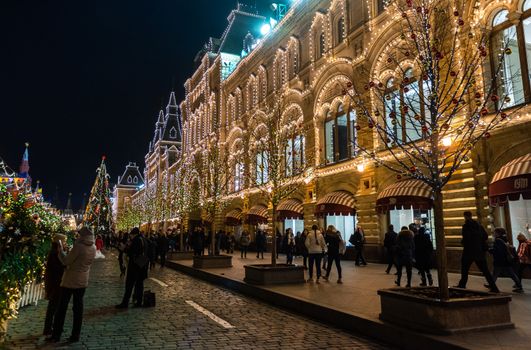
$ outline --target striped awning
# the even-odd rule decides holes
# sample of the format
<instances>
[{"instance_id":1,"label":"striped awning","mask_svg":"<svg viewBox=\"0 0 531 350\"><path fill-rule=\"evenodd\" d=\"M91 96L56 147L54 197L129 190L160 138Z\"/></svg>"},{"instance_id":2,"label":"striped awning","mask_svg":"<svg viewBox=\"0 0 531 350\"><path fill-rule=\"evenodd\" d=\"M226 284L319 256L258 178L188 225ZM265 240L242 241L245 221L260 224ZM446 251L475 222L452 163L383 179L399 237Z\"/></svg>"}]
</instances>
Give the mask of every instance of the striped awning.
<instances>
[{"instance_id":1,"label":"striped awning","mask_svg":"<svg viewBox=\"0 0 531 350\"><path fill-rule=\"evenodd\" d=\"M349 192L345 191L336 191L327 194L317 201L315 212L315 216L338 215L355 215L355 199L353 195Z\"/></svg>"},{"instance_id":2,"label":"striped awning","mask_svg":"<svg viewBox=\"0 0 531 350\"><path fill-rule=\"evenodd\" d=\"M410 179L397 182L385 188L378 196L376 206L377 211L382 212L392 209L405 207L407 208L412 207L415 209L431 209L433 205L433 200L431 194L431 190L430 186L419 180L415 179Z\"/></svg>"},{"instance_id":3,"label":"striped awning","mask_svg":"<svg viewBox=\"0 0 531 350\"><path fill-rule=\"evenodd\" d=\"M531 199L531 186L529 186L531 179L531 152L521 157L515 159L503 166L501 168L494 176L489 186L489 203L493 206L506 204L508 200L518 200L521 196L525 199Z\"/></svg>"},{"instance_id":4,"label":"striped awning","mask_svg":"<svg viewBox=\"0 0 531 350\"><path fill-rule=\"evenodd\" d=\"M279 203L277 210L277 221L283 221L287 219L303 219L303 206L302 202L296 199L286 199Z\"/></svg>"},{"instance_id":5,"label":"striped awning","mask_svg":"<svg viewBox=\"0 0 531 350\"><path fill-rule=\"evenodd\" d=\"M262 205L255 205L250 208L247 214L247 222L254 225L258 224L267 223L268 219L268 210L266 206Z\"/></svg>"},{"instance_id":6,"label":"striped awning","mask_svg":"<svg viewBox=\"0 0 531 350\"><path fill-rule=\"evenodd\" d=\"M230 211L225 215L225 224L228 226L238 226L242 224L242 217L243 215L240 209L234 209Z\"/></svg>"}]
</instances>

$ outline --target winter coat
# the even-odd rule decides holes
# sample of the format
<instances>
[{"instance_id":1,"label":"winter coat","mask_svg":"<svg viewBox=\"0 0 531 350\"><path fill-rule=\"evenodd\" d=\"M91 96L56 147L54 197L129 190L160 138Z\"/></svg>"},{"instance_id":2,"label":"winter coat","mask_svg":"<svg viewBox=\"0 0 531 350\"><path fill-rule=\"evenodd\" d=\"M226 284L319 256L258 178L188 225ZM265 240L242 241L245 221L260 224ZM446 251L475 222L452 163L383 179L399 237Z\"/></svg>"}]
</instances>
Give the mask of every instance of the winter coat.
<instances>
[{"instance_id":1,"label":"winter coat","mask_svg":"<svg viewBox=\"0 0 531 350\"><path fill-rule=\"evenodd\" d=\"M104 245L104 243L103 239L99 238L97 238L95 242L96 250L97 250L101 251Z\"/></svg>"},{"instance_id":2,"label":"winter coat","mask_svg":"<svg viewBox=\"0 0 531 350\"><path fill-rule=\"evenodd\" d=\"M199 250L203 249L204 237L204 235L199 231L194 231L191 236L191 244L194 250Z\"/></svg>"},{"instance_id":3,"label":"winter coat","mask_svg":"<svg viewBox=\"0 0 531 350\"><path fill-rule=\"evenodd\" d=\"M388 231L390 232L385 233L384 243L384 247L388 249L389 250L394 250L395 248L398 235L397 233L393 231Z\"/></svg>"},{"instance_id":4,"label":"winter coat","mask_svg":"<svg viewBox=\"0 0 531 350\"><path fill-rule=\"evenodd\" d=\"M50 300L56 298L59 294L61 282L64 270L64 266L59 259L58 255L59 243L53 242L47 260L46 264L46 268L44 277L45 291L46 299Z\"/></svg>"},{"instance_id":5,"label":"winter coat","mask_svg":"<svg viewBox=\"0 0 531 350\"><path fill-rule=\"evenodd\" d=\"M493 246L489 251L493 256L493 265L499 267L509 267L513 265L516 259L512 252L514 249L513 247L509 246L505 237L499 237L495 239Z\"/></svg>"},{"instance_id":6,"label":"winter coat","mask_svg":"<svg viewBox=\"0 0 531 350\"><path fill-rule=\"evenodd\" d=\"M484 229L477 221L471 219L466 221L462 228L462 234L463 256L478 260L482 260L485 259L485 253L488 249L488 235Z\"/></svg>"},{"instance_id":7,"label":"winter coat","mask_svg":"<svg viewBox=\"0 0 531 350\"><path fill-rule=\"evenodd\" d=\"M262 231L258 231L256 237L256 244L258 249L264 250L267 244L267 239L265 233Z\"/></svg>"},{"instance_id":8,"label":"winter coat","mask_svg":"<svg viewBox=\"0 0 531 350\"><path fill-rule=\"evenodd\" d=\"M158 238L158 242L157 242L159 253L164 254L168 252L169 248L169 241L167 237L163 235L162 235Z\"/></svg>"},{"instance_id":9,"label":"winter coat","mask_svg":"<svg viewBox=\"0 0 531 350\"><path fill-rule=\"evenodd\" d=\"M328 250L328 256L333 257L334 257L338 256L340 252L340 248L341 236L339 231L335 230L333 231L327 230L327 233L325 239L326 244L327 242Z\"/></svg>"},{"instance_id":10,"label":"winter coat","mask_svg":"<svg viewBox=\"0 0 531 350\"><path fill-rule=\"evenodd\" d=\"M240 238L240 246L247 247L250 245L250 238L248 234L242 234L242 236Z\"/></svg>"},{"instance_id":11,"label":"winter coat","mask_svg":"<svg viewBox=\"0 0 531 350\"><path fill-rule=\"evenodd\" d=\"M127 271L128 269L127 275L131 274L136 276L141 279L146 279L148 274L149 263L142 267L138 266L135 262L137 258L142 255L149 256L151 247L148 239L139 234L132 239L131 244L126 251L129 258L128 262Z\"/></svg>"},{"instance_id":12,"label":"winter coat","mask_svg":"<svg viewBox=\"0 0 531 350\"><path fill-rule=\"evenodd\" d=\"M300 255L305 256L308 254L308 249L306 248L305 241L307 236L303 234L302 233L298 240L297 245L297 250Z\"/></svg>"},{"instance_id":13,"label":"winter coat","mask_svg":"<svg viewBox=\"0 0 531 350\"><path fill-rule=\"evenodd\" d=\"M430 262L433 250L433 245L430 236L427 234L420 233L420 234L415 235L414 239L415 249L415 259L418 264L425 265Z\"/></svg>"},{"instance_id":14,"label":"winter coat","mask_svg":"<svg viewBox=\"0 0 531 350\"><path fill-rule=\"evenodd\" d=\"M325 252L326 250L326 243L323 236L319 230L313 231L314 230L310 231L305 241L305 245L307 249L309 254L321 254Z\"/></svg>"},{"instance_id":15,"label":"winter coat","mask_svg":"<svg viewBox=\"0 0 531 350\"><path fill-rule=\"evenodd\" d=\"M397 257L400 263L403 264L412 262L415 249L415 245L414 241L413 232L408 229L406 230L402 230L398 235L397 240L396 251Z\"/></svg>"},{"instance_id":16,"label":"winter coat","mask_svg":"<svg viewBox=\"0 0 531 350\"><path fill-rule=\"evenodd\" d=\"M531 264L531 240L527 240L529 241L519 243L518 252L519 262L522 264Z\"/></svg>"},{"instance_id":17,"label":"winter coat","mask_svg":"<svg viewBox=\"0 0 531 350\"><path fill-rule=\"evenodd\" d=\"M349 241L356 249L360 249L364 247L363 246L365 242L365 238L363 230L356 229L356 230L349 240Z\"/></svg>"},{"instance_id":18,"label":"winter coat","mask_svg":"<svg viewBox=\"0 0 531 350\"><path fill-rule=\"evenodd\" d=\"M95 258L96 252L96 248L94 242L94 235L87 229L85 228L80 230L80 237L75 242L72 248L68 254L61 251L58 255L60 262L67 267L66 268L62 277L61 287L72 289L86 288L88 285L90 268Z\"/></svg>"}]
</instances>

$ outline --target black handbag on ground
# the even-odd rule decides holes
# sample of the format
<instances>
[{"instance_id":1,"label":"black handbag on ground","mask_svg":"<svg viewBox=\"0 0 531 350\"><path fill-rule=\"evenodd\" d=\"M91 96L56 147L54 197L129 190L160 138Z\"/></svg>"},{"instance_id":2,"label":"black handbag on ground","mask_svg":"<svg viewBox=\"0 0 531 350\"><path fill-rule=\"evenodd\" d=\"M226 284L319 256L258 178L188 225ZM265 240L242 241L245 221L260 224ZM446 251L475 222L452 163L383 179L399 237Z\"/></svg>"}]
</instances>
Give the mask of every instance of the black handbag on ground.
<instances>
[{"instance_id":1,"label":"black handbag on ground","mask_svg":"<svg viewBox=\"0 0 531 350\"><path fill-rule=\"evenodd\" d=\"M156 303L156 298L155 293L150 291L151 290L147 290L144 292L143 299L143 306L146 307L155 307Z\"/></svg>"}]
</instances>

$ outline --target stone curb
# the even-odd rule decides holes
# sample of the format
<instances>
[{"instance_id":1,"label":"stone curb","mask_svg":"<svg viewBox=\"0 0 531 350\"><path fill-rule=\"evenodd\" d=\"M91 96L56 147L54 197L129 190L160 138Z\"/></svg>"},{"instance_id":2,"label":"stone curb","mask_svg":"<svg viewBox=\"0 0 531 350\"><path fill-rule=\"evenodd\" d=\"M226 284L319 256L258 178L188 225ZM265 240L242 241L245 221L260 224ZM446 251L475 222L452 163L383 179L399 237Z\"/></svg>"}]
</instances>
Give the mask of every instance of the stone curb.
<instances>
[{"instance_id":1,"label":"stone curb","mask_svg":"<svg viewBox=\"0 0 531 350\"><path fill-rule=\"evenodd\" d=\"M459 350L468 349L425 334L424 334L347 313L334 308L316 304L287 295L249 284L220 275L187 266L174 261L167 261L166 265L178 271L213 284L218 285L265 302L274 306L300 314L329 325L366 336L402 349L413 350Z\"/></svg>"}]
</instances>

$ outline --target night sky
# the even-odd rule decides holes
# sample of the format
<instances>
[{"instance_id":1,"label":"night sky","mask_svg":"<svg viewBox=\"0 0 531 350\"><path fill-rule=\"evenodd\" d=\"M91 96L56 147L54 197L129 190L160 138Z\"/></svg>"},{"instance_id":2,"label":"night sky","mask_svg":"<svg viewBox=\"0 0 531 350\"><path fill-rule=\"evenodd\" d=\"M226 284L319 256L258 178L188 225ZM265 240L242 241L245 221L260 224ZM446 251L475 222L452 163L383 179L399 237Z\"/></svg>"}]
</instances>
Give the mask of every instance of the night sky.
<instances>
[{"instance_id":1,"label":"night sky","mask_svg":"<svg viewBox=\"0 0 531 350\"><path fill-rule=\"evenodd\" d=\"M89 192L102 155L106 155L112 183L116 181L129 160L142 164L160 107L165 106L170 91L175 89L179 102L183 96L183 84L193 71L193 58L210 36L219 37L227 25L226 17L236 4L235 0L38 0L1 0L0 5L0 28L2 32L0 44L0 155L13 169L18 170L25 142L30 142L30 174L43 185L46 198L51 201L58 186L60 197L60 207L65 205L68 191L74 194L74 209L79 208L83 192Z\"/></svg>"}]
</instances>

